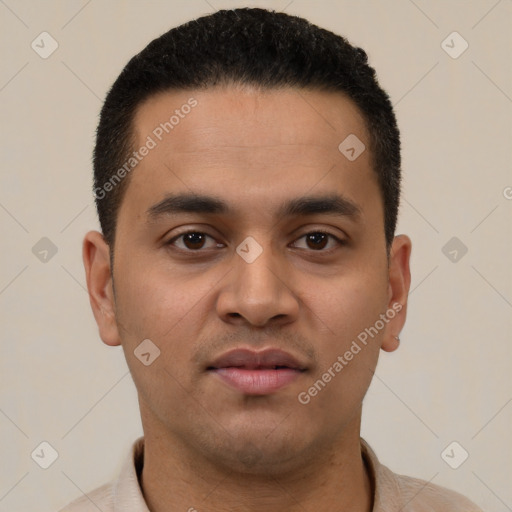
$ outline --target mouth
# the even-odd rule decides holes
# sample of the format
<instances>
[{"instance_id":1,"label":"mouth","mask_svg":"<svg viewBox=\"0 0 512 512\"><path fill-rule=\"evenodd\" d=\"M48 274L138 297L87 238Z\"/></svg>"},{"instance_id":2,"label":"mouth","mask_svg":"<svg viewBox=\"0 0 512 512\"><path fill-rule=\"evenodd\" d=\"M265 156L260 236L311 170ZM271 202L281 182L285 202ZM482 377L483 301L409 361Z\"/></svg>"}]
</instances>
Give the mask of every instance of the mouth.
<instances>
[{"instance_id":1,"label":"mouth","mask_svg":"<svg viewBox=\"0 0 512 512\"><path fill-rule=\"evenodd\" d=\"M230 387L246 395L266 395L276 392L296 380L307 368L289 353L276 349L266 349L258 352L247 349L235 349L222 355L207 367L207 371L217 376Z\"/></svg>"}]
</instances>

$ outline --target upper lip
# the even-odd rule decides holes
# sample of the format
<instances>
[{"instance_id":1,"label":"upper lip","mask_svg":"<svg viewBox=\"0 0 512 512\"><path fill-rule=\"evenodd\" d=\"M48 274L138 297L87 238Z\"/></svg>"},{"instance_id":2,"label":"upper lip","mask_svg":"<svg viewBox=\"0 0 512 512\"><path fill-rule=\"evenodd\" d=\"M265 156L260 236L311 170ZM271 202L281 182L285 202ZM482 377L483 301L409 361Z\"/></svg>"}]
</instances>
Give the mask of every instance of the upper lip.
<instances>
[{"instance_id":1,"label":"upper lip","mask_svg":"<svg viewBox=\"0 0 512 512\"><path fill-rule=\"evenodd\" d=\"M251 369L272 369L276 367L285 367L302 371L307 368L299 362L297 358L286 352L280 349L269 348L259 351L240 348L231 350L223 354L213 361L208 367L208 369L215 369L231 367L237 367Z\"/></svg>"}]
</instances>

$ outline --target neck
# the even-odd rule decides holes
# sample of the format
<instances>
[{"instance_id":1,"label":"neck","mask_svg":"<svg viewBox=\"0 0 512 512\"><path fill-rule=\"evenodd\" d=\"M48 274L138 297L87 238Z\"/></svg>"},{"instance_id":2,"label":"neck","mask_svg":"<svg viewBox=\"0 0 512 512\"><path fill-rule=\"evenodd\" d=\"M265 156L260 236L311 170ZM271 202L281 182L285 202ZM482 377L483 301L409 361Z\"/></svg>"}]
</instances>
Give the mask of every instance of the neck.
<instances>
[{"instance_id":1,"label":"neck","mask_svg":"<svg viewBox=\"0 0 512 512\"><path fill-rule=\"evenodd\" d=\"M242 512L302 512L306 510L318 510L370 512L373 505L373 493L370 479L361 455L359 432L360 432L360 415L352 425L348 425L335 446L330 446L328 450L319 450L314 458L302 461L289 471L278 475L241 473L233 471L205 458L161 428L145 429L144 446L144 462L140 485L150 512L174 510L205 512L214 510L220 512L235 510Z\"/></svg>"}]
</instances>

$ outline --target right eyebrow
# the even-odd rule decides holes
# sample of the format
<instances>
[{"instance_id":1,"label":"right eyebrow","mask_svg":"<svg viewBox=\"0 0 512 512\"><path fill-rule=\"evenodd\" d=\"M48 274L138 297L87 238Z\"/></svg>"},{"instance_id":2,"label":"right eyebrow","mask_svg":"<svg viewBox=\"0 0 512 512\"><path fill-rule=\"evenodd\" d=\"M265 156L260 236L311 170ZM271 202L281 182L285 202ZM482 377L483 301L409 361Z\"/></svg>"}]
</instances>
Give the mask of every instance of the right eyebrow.
<instances>
[{"instance_id":1,"label":"right eyebrow","mask_svg":"<svg viewBox=\"0 0 512 512\"><path fill-rule=\"evenodd\" d=\"M146 213L149 221L156 221L160 217L172 214L187 213L228 214L230 210L227 204L220 199L209 196L190 193L192 194L176 194L168 195L162 200L149 208Z\"/></svg>"}]
</instances>

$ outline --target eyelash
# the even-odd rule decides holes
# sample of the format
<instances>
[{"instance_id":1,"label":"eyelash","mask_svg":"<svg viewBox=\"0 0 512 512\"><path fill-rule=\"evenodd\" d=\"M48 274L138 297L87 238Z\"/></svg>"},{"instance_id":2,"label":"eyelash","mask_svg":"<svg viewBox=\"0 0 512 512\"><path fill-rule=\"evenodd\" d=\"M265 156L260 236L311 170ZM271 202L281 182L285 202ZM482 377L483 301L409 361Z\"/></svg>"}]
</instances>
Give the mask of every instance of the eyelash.
<instances>
[{"instance_id":1,"label":"eyelash","mask_svg":"<svg viewBox=\"0 0 512 512\"><path fill-rule=\"evenodd\" d=\"M338 246L343 246L347 245L347 241L338 237L331 233L327 231L321 230L315 230L306 233L300 236L297 240L299 240L309 235L316 234L320 234L325 235L335 240ZM187 235L191 234L195 234L204 235L214 240L214 237L204 232L194 230L190 230L177 235L164 244L168 246L173 246L175 241ZM336 249L336 247L328 249L321 249L317 250L313 249L309 249L299 248L302 250L307 250L314 253L329 253ZM204 248L197 249L179 248L175 247L177 250L190 253L196 253L205 252Z\"/></svg>"}]
</instances>

